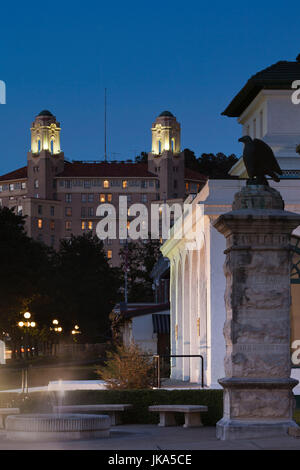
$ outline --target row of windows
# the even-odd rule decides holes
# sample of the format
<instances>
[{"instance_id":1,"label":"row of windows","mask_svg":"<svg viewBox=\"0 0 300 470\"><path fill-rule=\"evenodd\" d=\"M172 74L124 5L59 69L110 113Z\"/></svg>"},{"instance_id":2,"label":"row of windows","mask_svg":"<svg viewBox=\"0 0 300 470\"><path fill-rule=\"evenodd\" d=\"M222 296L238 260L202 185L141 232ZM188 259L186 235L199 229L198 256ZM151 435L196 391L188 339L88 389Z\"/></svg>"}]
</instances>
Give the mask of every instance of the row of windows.
<instances>
[{"instance_id":1,"label":"row of windows","mask_svg":"<svg viewBox=\"0 0 300 470\"><path fill-rule=\"evenodd\" d=\"M11 191L23 189L26 189L26 182L16 182L18 183L4 184L0 185L0 192L5 191Z\"/></svg>"},{"instance_id":2,"label":"row of windows","mask_svg":"<svg viewBox=\"0 0 300 470\"><path fill-rule=\"evenodd\" d=\"M82 193L81 196L81 202L93 202L98 199L100 203L111 203L113 199L113 195L111 194L104 194L104 193L99 195L99 200L94 193ZM65 202L67 203L71 203L72 201L72 194L70 193L66 193L65 196ZM145 203L148 202L148 195L146 194L141 194L141 201ZM132 195L126 195L127 199L127 202L131 202L132 198Z\"/></svg>"},{"instance_id":3,"label":"row of windows","mask_svg":"<svg viewBox=\"0 0 300 470\"><path fill-rule=\"evenodd\" d=\"M87 230L92 230L94 225L93 221L82 221L81 224L81 229L84 230L89 229ZM39 230L43 229L43 220L44 219L40 218L38 219L37 220L37 226ZM72 230L72 221L68 221L65 221L65 230ZM54 230L55 228L55 221L51 219L49 225L51 230Z\"/></svg>"},{"instance_id":4,"label":"row of windows","mask_svg":"<svg viewBox=\"0 0 300 470\"><path fill-rule=\"evenodd\" d=\"M150 180L139 180L135 179L129 180L95 180L91 179L87 180L83 180L77 179L73 180L59 180L59 186L67 188L76 187L82 187L86 188L97 187L102 187L106 189L112 187L122 187L124 190L128 187L139 187L143 188L152 187L158 187L158 181Z\"/></svg>"}]
</instances>

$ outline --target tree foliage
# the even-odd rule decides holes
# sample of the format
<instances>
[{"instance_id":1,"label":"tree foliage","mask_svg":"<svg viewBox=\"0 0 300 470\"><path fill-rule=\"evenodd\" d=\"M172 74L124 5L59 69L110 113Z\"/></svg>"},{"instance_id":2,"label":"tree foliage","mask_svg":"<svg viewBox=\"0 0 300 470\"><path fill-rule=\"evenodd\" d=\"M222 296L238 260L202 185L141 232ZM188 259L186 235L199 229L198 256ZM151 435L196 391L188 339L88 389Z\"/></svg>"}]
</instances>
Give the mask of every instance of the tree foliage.
<instances>
[{"instance_id":1,"label":"tree foliage","mask_svg":"<svg viewBox=\"0 0 300 470\"><path fill-rule=\"evenodd\" d=\"M118 291L120 284L120 271L110 266L103 248L103 242L96 237L89 234L61 241L60 249L56 252L45 245L28 237L25 231L25 217L15 214L13 210L5 207L0 209L0 256L1 260L0 281L0 328L16 338L22 333L17 324L25 311L29 310L38 327L29 332L36 335L38 331L45 336L45 331L50 331L50 327L54 318L58 318L65 331L70 331L77 323L82 333L79 338L102 341L110 336L109 314L118 299Z\"/></svg>"},{"instance_id":2,"label":"tree foliage","mask_svg":"<svg viewBox=\"0 0 300 470\"><path fill-rule=\"evenodd\" d=\"M203 174L213 179L223 179L230 178L229 171L238 160L238 158L233 154L226 156L224 153L220 152L216 154L210 153L203 153L198 159L195 155L194 152L189 149L184 150L185 163L186 167Z\"/></svg>"},{"instance_id":3,"label":"tree foliage","mask_svg":"<svg viewBox=\"0 0 300 470\"><path fill-rule=\"evenodd\" d=\"M121 269L124 274L127 269L128 295L129 302L153 302L153 296L151 272L161 253L160 250L160 242L157 240L153 240L149 239L145 240L130 241L125 247L120 250L121 264Z\"/></svg>"},{"instance_id":4,"label":"tree foliage","mask_svg":"<svg viewBox=\"0 0 300 470\"><path fill-rule=\"evenodd\" d=\"M54 297L56 301L56 313L62 320L66 328L71 329L78 324L82 333L85 337L97 338L103 341L110 336L109 314L118 299L118 290L120 285L119 270L110 266L103 248L103 242L91 234L85 234L81 236L73 236L68 240L61 240L60 248L55 258L55 270L56 274L54 286L55 290Z\"/></svg>"},{"instance_id":5,"label":"tree foliage","mask_svg":"<svg viewBox=\"0 0 300 470\"><path fill-rule=\"evenodd\" d=\"M142 350L134 343L132 343L128 346L120 345L116 347L116 351L109 351L107 355L107 360L104 366L100 368L97 372L101 378L103 380L108 384L108 388L113 389L144 389L151 388L153 380L153 358L144 354Z\"/></svg>"},{"instance_id":6,"label":"tree foliage","mask_svg":"<svg viewBox=\"0 0 300 470\"><path fill-rule=\"evenodd\" d=\"M44 285L45 279L48 275L47 271L49 266L49 256L50 250L44 245L28 237L25 231L25 217L15 214L13 210L6 207L0 208L0 257L1 261L0 278L0 320L2 328L9 330L16 322L20 317L20 312L25 312L33 298L38 296Z\"/></svg>"}]
</instances>

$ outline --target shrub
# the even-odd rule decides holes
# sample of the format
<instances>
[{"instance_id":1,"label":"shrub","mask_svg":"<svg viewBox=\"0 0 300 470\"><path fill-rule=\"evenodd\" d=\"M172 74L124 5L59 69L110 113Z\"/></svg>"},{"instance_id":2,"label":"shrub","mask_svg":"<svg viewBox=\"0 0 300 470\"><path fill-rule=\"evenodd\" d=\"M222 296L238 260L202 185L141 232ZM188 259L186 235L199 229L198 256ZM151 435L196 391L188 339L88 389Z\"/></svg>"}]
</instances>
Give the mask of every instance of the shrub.
<instances>
[{"instance_id":1,"label":"shrub","mask_svg":"<svg viewBox=\"0 0 300 470\"><path fill-rule=\"evenodd\" d=\"M108 388L113 389L146 389L152 387L153 377L153 361L152 356L146 356L136 344L133 343L128 346L121 345L117 346L115 351L107 353L108 360L106 361L104 366L98 369L97 372L101 378L108 384Z\"/></svg>"},{"instance_id":2,"label":"shrub","mask_svg":"<svg viewBox=\"0 0 300 470\"><path fill-rule=\"evenodd\" d=\"M149 412L148 407L152 405L165 404L177 404L206 405L208 408L208 412L202 414L202 420L204 425L209 426L214 426L218 420L222 419L223 409L223 390L166 390L160 389L154 390L149 389L145 390L88 390L66 391L64 397L62 405L103 404L133 404L132 408L122 413L122 420L124 424L156 424L160 421L157 413ZM34 413L39 412L44 413L51 412L53 404L57 404L54 391L51 398L47 392L33 392L29 394L29 398L24 400L20 394L16 393L2 392L0 395L0 406L6 407L10 406L21 407L21 412L30 413ZM177 419L178 425L183 423L183 414L178 414Z\"/></svg>"}]
</instances>

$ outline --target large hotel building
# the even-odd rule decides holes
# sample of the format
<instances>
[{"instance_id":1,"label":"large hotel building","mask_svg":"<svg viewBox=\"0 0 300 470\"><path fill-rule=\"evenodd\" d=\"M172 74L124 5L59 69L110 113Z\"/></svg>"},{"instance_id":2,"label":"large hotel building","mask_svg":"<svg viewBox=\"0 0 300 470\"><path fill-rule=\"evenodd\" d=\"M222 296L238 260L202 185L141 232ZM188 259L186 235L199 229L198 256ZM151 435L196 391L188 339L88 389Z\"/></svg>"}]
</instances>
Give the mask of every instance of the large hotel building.
<instances>
[{"instance_id":1,"label":"large hotel building","mask_svg":"<svg viewBox=\"0 0 300 470\"><path fill-rule=\"evenodd\" d=\"M95 213L99 204L108 203L114 205L118 219L119 196L127 196L128 206L135 203L144 203L149 209L152 203L182 201L191 193L197 193L206 181L204 176L184 167L184 155L180 147L180 125L169 111L162 112L156 119L152 126L152 149L148 156L148 161L144 163L89 161L70 161L65 158L60 146L60 124L51 112L44 110L35 119L31 128L31 149L27 157L27 165L0 177L0 204L14 209L18 213L26 216L26 228L28 235L57 249L60 239L89 232L96 233L96 226L99 220ZM125 240L118 238L113 240L105 240L104 244L107 255L113 265L118 266L120 261L119 250Z\"/></svg>"}]
</instances>

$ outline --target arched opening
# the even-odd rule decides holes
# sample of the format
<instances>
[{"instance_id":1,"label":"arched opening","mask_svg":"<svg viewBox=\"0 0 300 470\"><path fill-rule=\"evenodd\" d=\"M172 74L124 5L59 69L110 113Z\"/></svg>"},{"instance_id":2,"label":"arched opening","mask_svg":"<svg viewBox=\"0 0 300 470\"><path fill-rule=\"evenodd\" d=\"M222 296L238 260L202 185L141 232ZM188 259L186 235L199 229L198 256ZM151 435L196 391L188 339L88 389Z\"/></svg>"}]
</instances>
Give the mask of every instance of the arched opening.
<instances>
[{"instance_id":1,"label":"arched opening","mask_svg":"<svg viewBox=\"0 0 300 470\"><path fill-rule=\"evenodd\" d=\"M41 150L41 141L39 138L37 141L37 149L39 153Z\"/></svg>"},{"instance_id":2,"label":"arched opening","mask_svg":"<svg viewBox=\"0 0 300 470\"><path fill-rule=\"evenodd\" d=\"M51 138L50 144L50 148L51 154L54 154L54 138Z\"/></svg>"},{"instance_id":3,"label":"arched opening","mask_svg":"<svg viewBox=\"0 0 300 470\"><path fill-rule=\"evenodd\" d=\"M162 150L162 145L160 139L158 142L158 153L161 154Z\"/></svg>"},{"instance_id":4,"label":"arched opening","mask_svg":"<svg viewBox=\"0 0 300 470\"><path fill-rule=\"evenodd\" d=\"M172 152L175 152L175 138L172 138L171 141L171 148Z\"/></svg>"}]
</instances>

